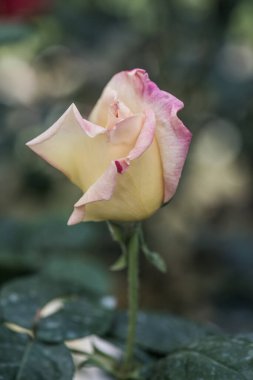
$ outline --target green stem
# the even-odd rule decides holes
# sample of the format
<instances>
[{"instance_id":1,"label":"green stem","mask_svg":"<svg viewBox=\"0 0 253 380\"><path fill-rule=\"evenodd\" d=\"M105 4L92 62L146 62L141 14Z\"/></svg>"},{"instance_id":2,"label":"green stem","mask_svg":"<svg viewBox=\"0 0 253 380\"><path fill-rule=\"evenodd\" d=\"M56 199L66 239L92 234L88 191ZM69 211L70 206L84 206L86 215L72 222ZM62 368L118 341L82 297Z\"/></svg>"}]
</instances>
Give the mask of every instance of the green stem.
<instances>
[{"instance_id":1,"label":"green stem","mask_svg":"<svg viewBox=\"0 0 253 380\"><path fill-rule=\"evenodd\" d=\"M131 237L129 242L128 249L128 330L127 335L126 348L124 357L123 362L123 368L125 372L131 371L133 367L134 346L135 342L138 307L138 280L139 254L139 228L136 228Z\"/></svg>"}]
</instances>

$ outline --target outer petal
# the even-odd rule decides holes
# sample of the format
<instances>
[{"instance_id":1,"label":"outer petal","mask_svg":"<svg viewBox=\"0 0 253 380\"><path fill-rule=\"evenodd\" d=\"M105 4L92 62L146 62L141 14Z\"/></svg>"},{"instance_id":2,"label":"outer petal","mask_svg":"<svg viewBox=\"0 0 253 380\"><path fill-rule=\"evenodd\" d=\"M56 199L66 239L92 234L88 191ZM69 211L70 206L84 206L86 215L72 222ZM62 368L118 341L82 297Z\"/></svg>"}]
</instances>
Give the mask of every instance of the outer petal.
<instances>
[{"instance_id":1,"label":"outer petal","mask_svg":"<svg viewBox=\"0 0 253 380\"><path fill-rule=\"evenodd\" d=\"M161 205L162 201L163 193L162 189L163 185L162 172L159 153L155 137L155 119L153 111L148 111L146 115L145 121L135 145L126 157L112 161L105 173L94 183L75 205L74 210L67 224L75 224L83 220L102 220L105 218L115 220L140 220L150 215Z\"/></svg>"},{"instance_id":2,"label":"outer petal","mask_svg":"<svg viewBox=\"0 0 253 380\"><path fill-rule=\"evenodd\" d=\"M113 193L116 183L117 170L116 165L112 162L109 166L105 173L90 187L75 205L75 208L68 221L68 225L73 225L78 223L84 219L85 212L84 208L86 204L93 202L104 200L109 200Z\"/></svg>"},{"instance_id":3,"label":"outer petal","mask_svg":"<svg viewBox=\"0 0 253 380\"><path fill-rule=\"evenodd\" d=\"M162 160L164 181L164 202L167 202L174 194L176 190L181 174L188 151L191 140L191 133L177 116L177 112L183 107L183 103L171 94L160 90L156 84L150 80L147 73L141 69L135 69L130 71L120 73L115 75L110 86L111 88L124 96L124 92L128 94L132 92L124 89L131 87L134 92L131 97L140 109L150 108L154 110L157 122L156 135ZM127 100L123 98L127 105Z\"/></svg>"},{"instance_id":4,"label":"outer petal","mask_svg":"<svg viewBox=\"0 0 253 380\"><path fill-rule=\"evenodd\" d=\"M56 123L42 134L27 143L28 146L36 153L70 178L72 182L83 189L88 186L106 169L106 164L103 164L103 158L99 158L99 149L104 146L106 140L105 129L90 122L82 118L79 112L73 103ZM98 156L98 164L90 170L88 158L91 151ZM89 175L84 177L84 173Z\"/></svg>"},{"instance_id":5,"label":"outer petal","mask_svg":"<svg viewBox=\"0 0 253 380\"><path fill-rule=\"evenodd\" d=\"M168 122L161 120L158 125L156 134L159 146L163 168L164 183L165 187L164 194L164 203L168 202L172 197L176 191L187 155L192 136L189 130L188 130L177 116L177 111L183 107L175 104L172 108L170 116L170 128L168 128Z\"/></svg>"},{"instance_id":6,"label":"outer petal","mask_svg":"<svg viewBox=\"0 0 253 380\"><path fill-rule=\"evenodd\" d=\"M188 151L192 136L191 133L184 125L177 115L178 111L184 107L183 103L172 95L159 89L156 84L149 80L148 74L141 72L137 72L143 83L143 96L145 103L153 108L155 112L157 120L157 124L156 135L159 146L163 168L164 183L165 187L164 192L164 202L169 201L176 191L178 184Z\"/></svg>"}]
</instances>

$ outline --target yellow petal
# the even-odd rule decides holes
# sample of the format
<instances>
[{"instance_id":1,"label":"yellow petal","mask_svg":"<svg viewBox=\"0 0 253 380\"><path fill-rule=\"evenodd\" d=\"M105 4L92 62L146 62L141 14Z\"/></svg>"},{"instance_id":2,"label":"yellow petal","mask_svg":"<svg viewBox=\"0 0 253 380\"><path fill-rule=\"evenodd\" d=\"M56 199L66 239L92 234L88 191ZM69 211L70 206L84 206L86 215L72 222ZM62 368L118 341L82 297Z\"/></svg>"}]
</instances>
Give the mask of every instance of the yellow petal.
<instances>
[{"instance_id":1,"label":"yellow petal","mask_svg":"<svg viewBox=\"0 0 253 380\"><path fill-rule=\"evenodd\" d=\"M94 221L105 220L134 221L144 219L148 217L161 206L163 198L163 174L158 146L155 139L151 145L142 156L132 162L129 168L124 173L117 176L117 183L111 199L107 201L101 201L87 204L85 211L85 221L91 220Z\"/></svg>"}]
</instances>

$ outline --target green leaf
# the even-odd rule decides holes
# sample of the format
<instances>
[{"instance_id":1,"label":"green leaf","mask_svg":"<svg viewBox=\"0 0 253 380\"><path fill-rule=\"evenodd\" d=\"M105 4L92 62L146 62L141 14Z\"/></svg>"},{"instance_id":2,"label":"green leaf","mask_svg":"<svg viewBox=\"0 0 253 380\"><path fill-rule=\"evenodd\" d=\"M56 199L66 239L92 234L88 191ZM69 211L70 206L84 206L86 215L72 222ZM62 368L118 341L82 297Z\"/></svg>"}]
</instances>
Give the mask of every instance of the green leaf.
<instances>
[{"instance_id":1,"label":"green leaf","mask_svg":"<svg viewBox=\"0 0 253 380\"><path fill-rule=\"evenodd\" d=\"M40 316L39 315L40 310L50 301L55 298L75 295L82 292L79 287L74 284L57 282L49 279L43 276L30 276L22 279L15 280L7 284L1 289L0 296L0 320L7 322L11 322L26 328L31 329L37 322Z\"/></svg>"},{"instance_id":2,"label":"green leaf","mask_svg":"<svg viewBox=\"0 0 253 380\"><path fill-rule=\"evenodd\" d=\"M202 379L207 380L253 380L253 343L244 339L224 337L209 337L209 338L190 346L173 351L164 359L161 360L155 365L147 378L149 380L198 380Z\"/></svg>"},{"instance_id":3,"label":"green leaf","mask_svg":"<svg viewBox=\"0 0 253 380\"><path fill-rule=\"evenodd\" d=\"M141 247L142 251L146 257L148 261L160 271L164 273L167 271L167 267L166 263L163 259L159 253L152 251L149 249L145 241L144 235L142 229L140 231L140 235Z\"/></svg>"},{"instance_id":4,"label":"green leaf","mask_svg":"<svg viewBox=\"0 0 253 380\"><path fill-rule=\"evenodd\" d=\"M125 238L124 236L124 232L121 226L113 222L107 222L108 227L111 234L112 238L115 242L121 243L124 242Z\"/></svg>"},{"instance_id":5,"label":"green leaf","mask_svg":"<svg viewBox=\"0 0 253 380\"><path fill-rule=\"evenodd\" d=\"M91 302L83 298L78 299L72 300L65 302L63 308L48 317L40 319L37 325L36 334L37 339L49 342L59 342L67 340L71 340L95 334L102 337L109 329L111 325L113 311L104 307L100 304Z\"/></svg>"},{"instance_id":6,"label":"green leaf","mask_svg":"<svg viewBox=\"0 0 253 380\"><path fill-rule=\"evenodd\" d=\"M159 253L149 250L149 249L145 244L143 245L142 246L142 250L149 262L153 265L159 270L164 273L167 271L167 267L166 263Z\"/></svg>"},{"instance_id":7,"label":"green leaf","mask_svg":"<svg viewBox=\"0 0 253 380\"><path fill-rule=\"evenodd\" d=\"M126 246L126 239L125 232L123 227L113 222L107 222L107 224L113 240L119 244L121 249L122 254L110 268L113 271L117 271L125 269L127 267L128 261L127 263L128 254Z\"/></svg>"},{"instance_id":8,"label":"green leaf","mask_svg":"<svg viewBox=\"0 0 253 380\"><path fill-rule=\"evenodd\" d=\"M122 270L126 268L128 263L128 255L126 251L121 254L121 255L116 262L109 268L113 271L117 271Z\"/></svg>"},{"instance_id":9,"label":"green leaf","mask_svg":"<svg viewBox=\"0 0 253 380\"><path fill-rule=\"evenodd\" d=\"M68 349L63 344L55 345L46 345L32 340L25 334L18 334L13 332L2 326L0 328L0 379L9 380L39 380L46 380L50 379L59 380L72 380L74 373L74 367L72 358Z\"/></svg>"},{"instance_id":10,"label":"green leaf","mask_svg":"<svg viewBox=\"0 0 253 380\"><path fill-rule=\"evenodd\" d=\"M0 360L0 379L8 380L11 379L15 379L15 376L18 371L23 355L26 346L29 346L30 340L27 334L17 334L2 326L0 328L0 353L1 351Z\"/></svg>"},{"instance_id":11,"label":"green leaf","mask_svg":"<svg viewBox=\"0 0 253 380\"><path fill-rule=\"evenodd\" d=\"M208 326L182 318L173 316L168 314L156 313L145 313L141 312L138 314L136 342L139 346L151 352L158 354L167 354L168 352L190 344L202 338L218 333L217 329L212 326ZM111 332L111 334L117 338L125 339L127 334L127 315L124 313L119 313L116 321Z\"/></svg>"}]
</instances>

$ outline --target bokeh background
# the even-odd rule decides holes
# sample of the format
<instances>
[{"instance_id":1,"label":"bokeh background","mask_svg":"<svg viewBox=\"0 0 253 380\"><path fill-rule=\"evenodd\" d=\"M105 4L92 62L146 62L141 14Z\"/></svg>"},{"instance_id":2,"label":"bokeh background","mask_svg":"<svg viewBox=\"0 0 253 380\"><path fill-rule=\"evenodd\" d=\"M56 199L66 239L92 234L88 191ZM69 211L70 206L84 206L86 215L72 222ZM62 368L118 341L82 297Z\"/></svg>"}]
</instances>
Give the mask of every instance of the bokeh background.
<instances>
[{"instance_id":1,"label":"bokeh background","mask_svg":"<svg viewBox=\"0 0 253 380\"><path fill-rule=\"evenodd\" d=\"M66 221L80 192L64 176L41 160L25 147L25 142L50 126L73 101L84 116L88 115L104 86L113 74L121 70L139 67L144 68L158 85L184 101L185 107L179 116L194 134L191 149L177 194L167 207L163 208L143 225L151 248L161 253L168 266L167 275L161 274L142 258L140 299L142 308L168 311L200 320L210 321L232 332L253 330L253 171L253 2L249 0L57 0L0 0L0 254L0 283L32 273L45 271L53 276L66 276L70 273L94 287L115 294L120 307L126 307L126 293L125 273L111 274L109 267L119 255L118 247L112 241L104 223L89 223L67 228Z\"/></svg>"}]
</instances>

